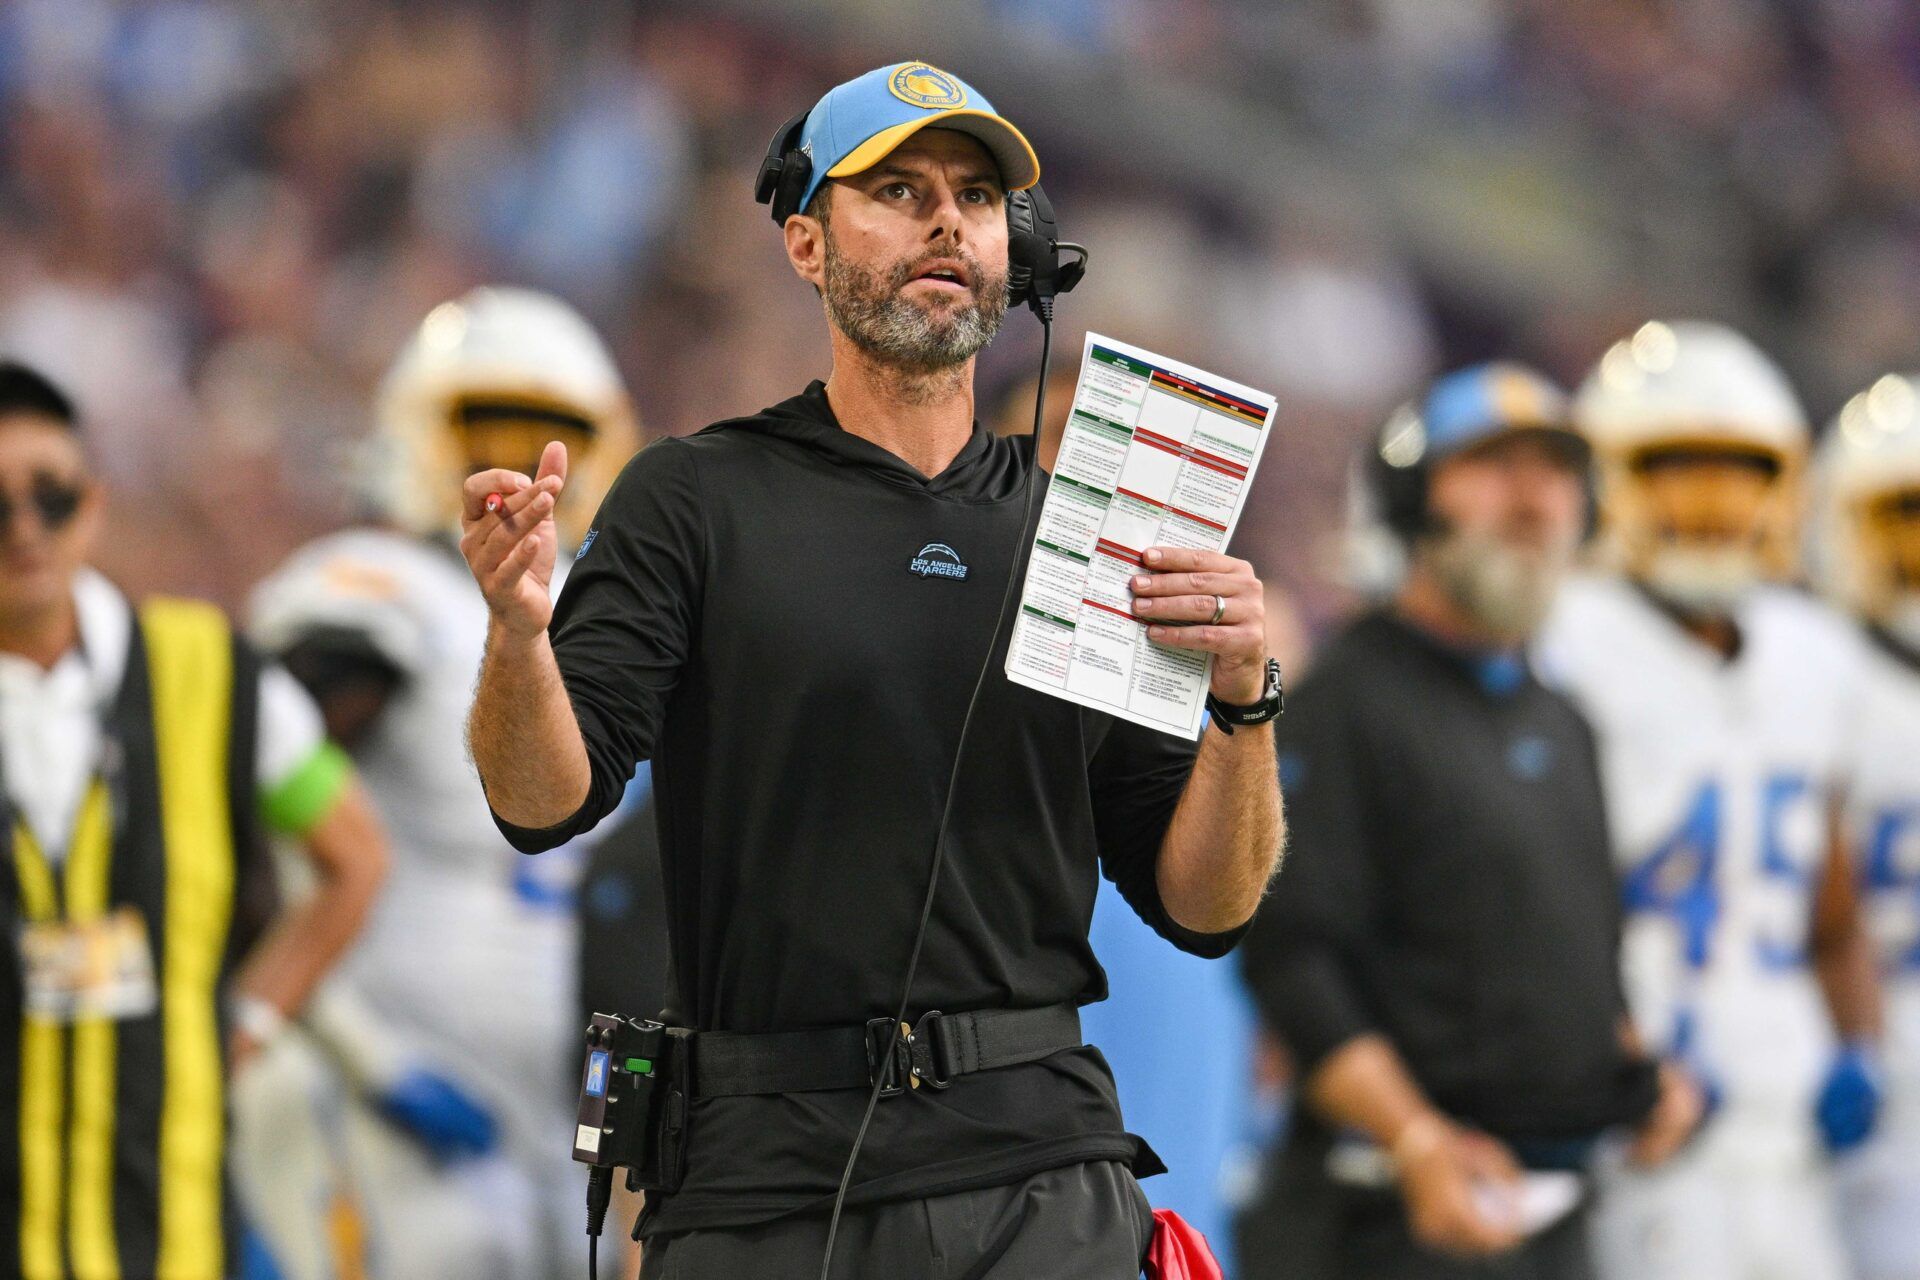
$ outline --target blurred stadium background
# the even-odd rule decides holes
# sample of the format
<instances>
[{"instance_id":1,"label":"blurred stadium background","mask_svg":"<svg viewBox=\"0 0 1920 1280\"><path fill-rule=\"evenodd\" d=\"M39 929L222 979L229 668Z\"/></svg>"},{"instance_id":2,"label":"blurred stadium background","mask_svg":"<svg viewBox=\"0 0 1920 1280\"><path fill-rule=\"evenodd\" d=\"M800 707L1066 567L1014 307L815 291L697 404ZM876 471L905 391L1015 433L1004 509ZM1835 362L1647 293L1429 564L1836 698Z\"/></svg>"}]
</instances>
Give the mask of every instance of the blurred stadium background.
<instances>
[{"instance_id":1,"label":"blurred stadium background","mask_svg":"<svg viewBox=\"0 0 1920 1280\"><path fill-rule=\"evenodd\" d=\"M240 606L249 587L297 545L353 516L351 476L377 378L430 307L484 281L548 288L582 308L609 336L650 434L681 433L788 396L828 364L816 299L790 273L750 185L772 129L828 86L877 64L915 56L962 71L1033 138L1066 234L1093 248L1090 282L1061 305L1060 369L1091 327L1276 392L1281 421L1235 548L1295 601L1310 631L1343 607L1339 545L1349 459L1391 408L1442 367L1511 355L1574 382L1609 343L1650 315L1717 317L1750 332L1789 369L1818 422L1877 374L1920 361L1920 6L1897 0L903 0L659 1L13 0L0 6L0 351L38 364L77 393L115 498L103 567L136 595L165 588ZM1017 318L982 362L983 413L1023 414L1038 328Z\"/></svg>"},{"instance_id":2,"label":"blurred stadium background","mask_svg":"<svg viewBox=\"0 0 1920 1280\"><path fill-rule=\"evenodd\" d=\"M651 432L679 433L780 398L826 367L814 299L788 273L749 184L772 127L824 87L876 63L914 55L963 69L1033 135L1069 235L1094 247L1094 276L1061 310L1066 364L1091 326L1277 391L1284 420L1245 525L1241 548L1318 621L1340 602L1327 536L1341 514L1343 472L1356 439L1437 367L1498 354L1520 355L1571 381L1614 338L1651 313L1723 317L1754 333L1794 373L1817 421L1873 376L1920 354L1920 8L1895 0L997 0L963 6L919 0L704 0L700 3L16 0L0 8L0 348L43 365L79 392L119 499L109 570L137 592L164 585L232 603L293 545L350 515L345 469L366 426L371 387L410 328L435 303L481 281L519 281L558 291L608 331ZM1038 331L1017 319L982 367L989 395L1029 369Z\"/></svg>"}]
</instances>

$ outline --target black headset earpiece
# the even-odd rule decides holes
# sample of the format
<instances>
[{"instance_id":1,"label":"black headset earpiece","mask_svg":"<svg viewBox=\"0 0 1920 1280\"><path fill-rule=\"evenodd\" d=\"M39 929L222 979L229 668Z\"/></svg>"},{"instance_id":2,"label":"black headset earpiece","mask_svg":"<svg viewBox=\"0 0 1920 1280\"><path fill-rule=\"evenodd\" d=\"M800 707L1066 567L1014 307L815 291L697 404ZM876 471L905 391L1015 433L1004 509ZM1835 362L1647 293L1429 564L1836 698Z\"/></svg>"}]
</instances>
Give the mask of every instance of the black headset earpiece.
<instances>
[{"instance_id":1,"label":"black headset earpiece","mask_svg":"<svg viewBox=\"0 0 1920 1280\"><path fill-rule=\"evenodd\" d=\"M1377 518L1404 543L1410 543L1431 528L1427 502L1426 429L1417 402L1402 405L1393 412L1367 447L1365 460L1366 472Z\"/></svg>"},{"instance_id":2,"label":"black headset earpiece","mask_svg":"<svg viewBox=\"0 0 1920 1280\"><path fill-rule=\"evenodd\" d=\"M1426 453L1426 430L1417 405L1407 404L1394 411L1366 451L1365 466L1377 518L1407 546L1437 527L1428 502L1430 465ZM1600 520L1598 475L1594 460L1589 450L1583 469L1585 511L1583 542L1597 535Z\"/></svg>"},{"instance_id":3,"label":"black headset earpiece","mask_svg":"<svg viewBox=\"0 0 1920 1280\"><path fill-rule=\"evenodd\" d=\"M1058 239L1055 213L1044 191L1037 185L1009 193L1005 201L1009 234L1008 306L1013 307L1025 303L1046 320L1053 296L1072 290L1084 276L1089 256L1085 247ZM1063 263L1060 258L1062 248L1078 254L1074 260Z\"/></svg>"},{"instance_id":4,"label":"black headset earpiece","mask_svg":"<svg viewBox=\"0 0 1920 1280\"><path fill-rule=\"evenodd\" d=\"M754 195L757 202L770 205L771 215L776 224L783 227L790 216L800 211L800 200L811 178L812 158L800 145L800 138L810 110L799 113L786 122L773 137L757 177Z\"/></svg>"}]
</instances>

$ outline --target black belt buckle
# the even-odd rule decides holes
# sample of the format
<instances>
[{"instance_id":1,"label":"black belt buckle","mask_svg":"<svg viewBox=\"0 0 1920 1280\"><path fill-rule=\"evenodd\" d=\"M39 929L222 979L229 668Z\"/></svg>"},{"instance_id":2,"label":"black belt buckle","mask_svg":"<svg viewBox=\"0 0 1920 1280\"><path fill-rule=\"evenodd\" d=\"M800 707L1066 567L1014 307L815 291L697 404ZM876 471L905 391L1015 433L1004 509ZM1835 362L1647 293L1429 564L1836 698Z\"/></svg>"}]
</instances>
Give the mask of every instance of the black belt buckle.
<instances>
[{"instance_id":1,"label":"black belt buckle","mask_svg":"<svg viewBox=\"0 0 1920 1280\"><path fill-rule=\"evenodd\" d=\"M924 1014L907 1039L912 1063L912 1074L916 1083L924 1083L939 1090L950 1086L953 1072L950 1059L941 1052L947 1047L942 1012L935 1010Z\"/></svg>"},{"instance_id":2,"label":"black belt buckle","mask_svg":"<svg viewBox=\"0 0 1920 1280\"><path fill-rule=\"evenodd\" d=\"M866 1053L869 1070L869 1085L879 1084L879 1097L891 1097L905 1092L910 1083L918 1083L913 1078L912 1047L907 1026L886 1017L866 1021Z\"/></svg>"}]
</instances>

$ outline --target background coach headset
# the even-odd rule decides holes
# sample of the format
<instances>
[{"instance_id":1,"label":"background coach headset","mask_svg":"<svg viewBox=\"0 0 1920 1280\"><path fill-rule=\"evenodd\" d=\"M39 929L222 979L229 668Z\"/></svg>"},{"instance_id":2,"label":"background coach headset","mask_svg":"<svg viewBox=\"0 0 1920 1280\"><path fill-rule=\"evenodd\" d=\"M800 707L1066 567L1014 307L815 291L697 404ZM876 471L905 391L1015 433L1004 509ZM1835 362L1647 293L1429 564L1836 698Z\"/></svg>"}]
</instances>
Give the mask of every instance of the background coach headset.
<instances>
[{"instance_id":1,"label":"background coach headset","mask_svg":"<svg viewBox=\"0 0 1920 1280\"><path fill-rule=\"evenodd\" d=\"M1375 518L1394 536L1404 554L1423 536L1445 532L1427 501L1431 471L1439 461L1505 433L1532 430L1550 431L1563 440L1584 479L1586 524L1583 539L1592 539L1598 523L1597 477L1585 438L1573 433L1567 396L1543 376L1521 365L1497 362L1466 368L1439 378L1419 401L1401 406L1388 419L1362 461Z\"/></svg>"}]
</instances>

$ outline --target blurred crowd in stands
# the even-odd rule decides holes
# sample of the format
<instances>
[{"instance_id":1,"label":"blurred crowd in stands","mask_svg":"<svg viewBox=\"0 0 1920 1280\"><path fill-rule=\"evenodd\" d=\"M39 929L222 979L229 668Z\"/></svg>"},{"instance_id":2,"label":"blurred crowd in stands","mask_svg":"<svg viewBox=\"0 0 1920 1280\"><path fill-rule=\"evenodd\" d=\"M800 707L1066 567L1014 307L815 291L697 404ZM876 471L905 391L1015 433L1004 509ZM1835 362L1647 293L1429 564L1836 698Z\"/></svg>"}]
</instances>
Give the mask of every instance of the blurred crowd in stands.
<instances>
[{"instance_id":1,"label":"blurred crowd in stands","mask_svg":"<svg viewBox=\"0 0 1920 1280\"><path fill-rule=\"evenodd\" d=\"M1920 348L1920 8L1894 0L999 0L956 11L926 1L729 4L329 0L16 0L0 9L0 349L40 364L77 390L117 497L111 569L137 592L162 585L233 602L293 545L349 516L371 388L402 338L433 304L481 281L528 282L573 300L609 333L651 433L680 433L785 396L826 365L811 292L786 276L777 238L747 193L767 136L799 104L877 60L920 55L963 69L1036 139L1067 234L1093 247L1094 275L1062 308L1057 363L1070 369L1090 327L1276 391L1283 421L1242 536L1244 550L1317 621L1339 604L1334 539L1353 442L1436 368L1498 353L1528 358L1566 379L1648 313L1734 318L1782 358L1823 420L1843 395ZM983 366L983 386L1013 390L1029 375L1038 331L1017 317Z\"/></svg>"}]
</instances>

